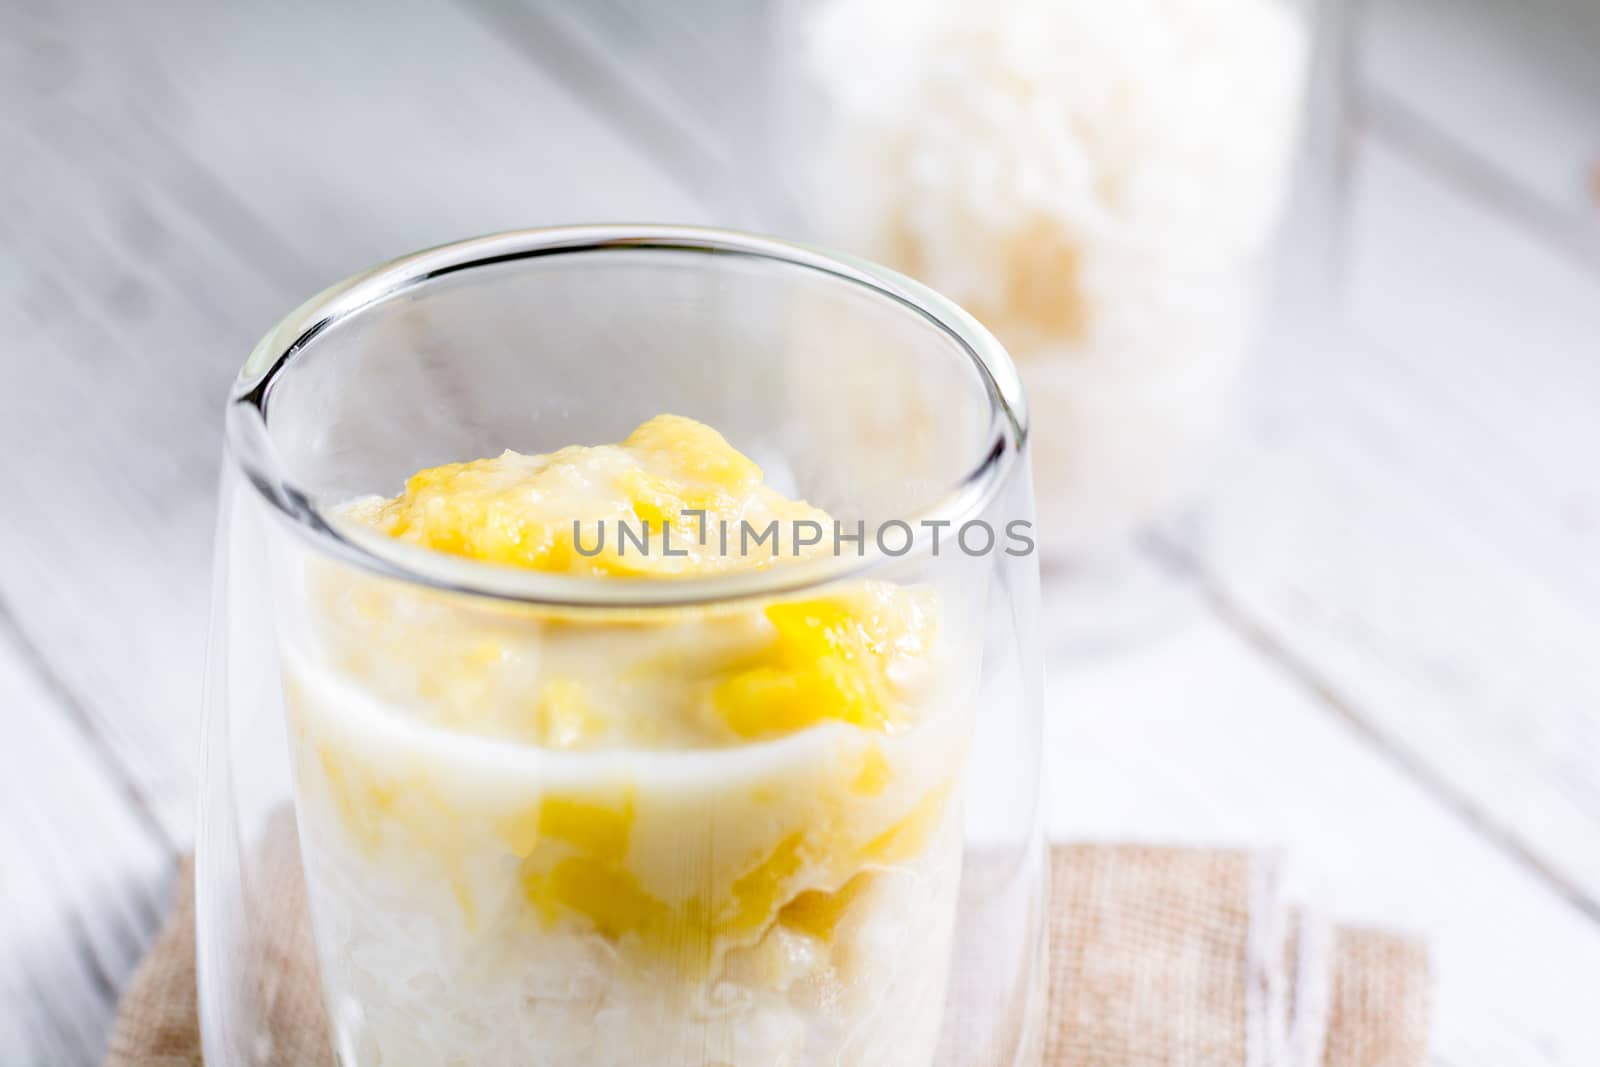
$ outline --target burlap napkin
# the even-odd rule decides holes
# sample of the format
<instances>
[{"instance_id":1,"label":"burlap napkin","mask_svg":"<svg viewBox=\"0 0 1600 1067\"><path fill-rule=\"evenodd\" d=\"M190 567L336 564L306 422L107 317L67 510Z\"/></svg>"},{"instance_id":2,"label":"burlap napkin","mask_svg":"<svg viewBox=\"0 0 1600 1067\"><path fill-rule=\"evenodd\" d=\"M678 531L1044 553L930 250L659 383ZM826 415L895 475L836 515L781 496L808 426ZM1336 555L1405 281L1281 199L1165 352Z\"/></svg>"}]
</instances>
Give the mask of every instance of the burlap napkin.
<instances>
[{"instance_id":1,"label":"burlap napkin","mask_svg":"<svg viewBox=\"0 0 1600 1067\"><path fill-rule=\"evenodd\" d=\"M1429 1012L1428 967L1423 947L1408 938L1365 930L1332 930L1287 900L1278 858L1270 854L1122 845L1058 846L1052 855L1051 990L1045 1045L1046 1067L1414 1067L1425 1062ZM201 1064L197 1026L192 868L184 863L173 914L123 996L106 1067L194 1067ZM285 1035L274 1061L289 1067L322 1067L333 1062L326 1046L295 866L284 863L280 911L268 922L283 933L271 956L280 964L277 1029Z\"/></svg>"}]
</instances>

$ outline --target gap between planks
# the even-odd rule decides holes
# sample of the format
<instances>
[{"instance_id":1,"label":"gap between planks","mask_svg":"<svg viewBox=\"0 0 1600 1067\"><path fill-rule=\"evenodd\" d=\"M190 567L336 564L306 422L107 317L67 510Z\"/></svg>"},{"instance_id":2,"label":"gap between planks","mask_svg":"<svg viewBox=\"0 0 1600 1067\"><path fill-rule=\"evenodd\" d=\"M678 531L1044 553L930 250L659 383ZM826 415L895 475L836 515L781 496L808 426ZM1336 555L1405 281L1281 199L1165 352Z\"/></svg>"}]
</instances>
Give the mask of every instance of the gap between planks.
<instances>
[{"instance_id":1,"label":"gap between planks","mask_svg":"<svg viewBox=\"0 0 1600 1067\"><path fill-rule=\"evenodd\" d=\"M138 962L165 913L164 890L174 870L173 850L132 811L123 784L113 780L92 742L63 714L38 714L0 746L0 799L8 816L0 825L0 886L10 922L0 963L0 998L13 1007L0 1015L0 1063L87 1067L100 1061L121 985ZM11 706L44 711L60 697L11 639L0 636L0 699Z\"/></svg>"},{"instance_id":2,"label":"gap between planks","mask_svg":"<svg viewBox=\"0 0 1600 1067\"><path fill-rule=\"evenodd\" d=\"M1441 772L1394 742L1341 691L1339 686L1275 635L1267 624L1255 618L1231 595L1200 558L1174 538L1152 533L1139 541L1143 554L1172 577L1191 582L1202 596L1211 615L1298 684L1321 709L1346 723L1367 747L1409 777L1442 806L1507 857L1544 882L1558 896L1589 921L1600 926L1600 902L1573 880L1565 877L1521 841L1514 828L1495 819L1492 813L1452 784Z\"/></svg>"},{"instance_id":3,"label":"gap between planks","mask_svg":"<svg viewBox=\"0 0 1600 1067\"><path fill-rule=\"evenodd\" d=\"M96 729L94 718L66 681L53 667L48 657L30 640L5 597L0 593L0 641L31 674L46 697L71 724L99 767L114 785L129 813L143 831L171 855L175 855L179 846L139 787L132 773Z\"/></svg>"},{"instance_id":4,"label":"gap between planks","mask_svg":"<svg viewBox=\"0 0 1600 1067\"><path fill-rule=\"evenodd\" d=\"M1444 175L1457 189L1485 209L1499 215L1536 237L1550 250L1561 255L1573 267L1600 276L1600 243L1594 231L1560 207L1554 206L1503 173L1393 93L1380 87L1368 87L1361 95L1357 109L1361 127L1396 150L1438 174Z\"/></svg>"}]
</instances>

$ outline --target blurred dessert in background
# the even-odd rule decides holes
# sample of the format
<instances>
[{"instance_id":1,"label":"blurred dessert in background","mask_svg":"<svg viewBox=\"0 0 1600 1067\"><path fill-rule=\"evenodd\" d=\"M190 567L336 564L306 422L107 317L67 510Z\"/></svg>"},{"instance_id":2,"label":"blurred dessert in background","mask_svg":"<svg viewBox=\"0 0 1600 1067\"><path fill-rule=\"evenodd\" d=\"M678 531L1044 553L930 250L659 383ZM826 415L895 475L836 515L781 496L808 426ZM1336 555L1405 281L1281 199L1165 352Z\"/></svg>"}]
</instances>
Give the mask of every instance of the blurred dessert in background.
<instances>
[{"instance_id":1,"label":"blurred dessert in background","mask_svg":"<svg viewBox=\"0 0 1600 1067\"><path fill-rule=\"evenodd\" d=\"M1019 363L1033 416L1034 466L1042 550L1057 555L1122 535L1185 499L1223 427L1237 372L1250 346L1263 266L1296 140L1310 36L1309 0L1004 0L976 5L951 0L827 0L807 10L806 72L825 104L816 144L801 153L804 211L821 239L908 273L961 303L995 333Z\"/></svg>"}]
</instances>

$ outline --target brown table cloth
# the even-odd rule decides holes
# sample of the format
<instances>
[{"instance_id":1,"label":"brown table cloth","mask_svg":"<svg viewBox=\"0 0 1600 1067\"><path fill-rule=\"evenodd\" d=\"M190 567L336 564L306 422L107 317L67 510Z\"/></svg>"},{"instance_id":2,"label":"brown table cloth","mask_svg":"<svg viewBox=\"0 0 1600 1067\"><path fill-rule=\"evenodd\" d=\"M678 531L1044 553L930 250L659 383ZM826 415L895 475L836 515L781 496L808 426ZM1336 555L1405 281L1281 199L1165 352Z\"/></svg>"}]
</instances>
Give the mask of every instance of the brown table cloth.
<instances>
[{"instance_id":1,"label":"brown table cloth","mask_svg":"<svg viewBox=\"0 0 1600 1067\"><path fill-rule=\"evenodd\" d=\"M1133 845L1073 845L1053 849L1049 1000L1044 1059L1047 1067L1410 1067L1425 1063L1429 1020L1429 979L1425 951L1412 939L1374 931L1330 928L1286 897L1281 860L1275 854ZM192 869L185 863L171 917L123 996L106 1067L194 1067L201 1064L197 1024ZM285 863L282 914L268 918L282 934L276 945L280 1041L273 1062L300 1067L331 1065L293 864Z\"/></svg>"}]
</instances>

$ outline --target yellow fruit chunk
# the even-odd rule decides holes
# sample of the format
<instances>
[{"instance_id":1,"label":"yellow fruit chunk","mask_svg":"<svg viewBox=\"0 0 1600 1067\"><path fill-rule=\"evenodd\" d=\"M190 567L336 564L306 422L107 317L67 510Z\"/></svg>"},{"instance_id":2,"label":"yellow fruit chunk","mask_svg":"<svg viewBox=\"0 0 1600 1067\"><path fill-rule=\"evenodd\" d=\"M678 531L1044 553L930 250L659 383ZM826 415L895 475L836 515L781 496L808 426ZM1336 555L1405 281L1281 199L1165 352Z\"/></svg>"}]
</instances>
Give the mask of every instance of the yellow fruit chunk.
<instances>
[{"instance_id":1,"label":"yellow fruit chunk","mask_svg":"<svg viewBox=\"0 0 1600 1067\"><path fill-rule=\"evenodd\" d=\"M732 908L723 925L732 932L740 934L762 930L787 894L788 884L802 868L801 848L805 843L805 833L797 832L784 838L769 855L753 868L735 880L732 887Z\"/></svg>"},{"instance_id":2,"label":"yellow fruit chunk","mask_svg":"<svg viewBox=\"0 0 1600 1067\"><path fill-rule=\"evenodd\" d=\"M660 415L641 425L623 442L623 447L660 466L676 477L714 486L740 496L762 482L763 474L758 466L731 446L716 430L694 420L674 415Z\"/></svg>"},{"instance_id":3,"label":"yellow fruit chunk","mask_svg":"<svg viewBox=\"0 0 1600 1067\"><path fill-rule=\"evenodd\" d=\"M627 789L614 802L604 803L597 800L551 794L526 810L499 819L494 826L499 838L513 854L522 859L531 857L542 841L559 842L563 847L608 863L620 863L626 855L635 817L635 801L632 789Z\"/></svg>"},{"instance_id":4,"label":"yellow fruit chunk","mask_svg":"<svg viewBox=\"0 0 1600 1067\"><path fill-rule=\"evenodd\" d=\"M840 598L771 604L765 613L776 634L763 662L730 676L715 689L714 705L724 721L740 738L757 738L789 733L825 720L837 720L877 732L890 732L900 723L886 669L892 644L905 628L903 620L863 605L864 598Z\"/></svg>"},{"instance_id":5,"label":"yellow fruit chunk","mask_svg":"<svg viewBox=\"0 0 1600 1067\"><path fill-rule=\"evenodd\" d=\"M587 854L564 858L547 867L530 863L524 865L523 888L528 900L549 923L570 915L587 919L597 932L613 940L630 935L652 951L692 958L710 948L713 938L751 939L766 929L793 893L793 881L804 871L805 832L794 832L780 841L767 856L722 888L715 910L709 913L698 895L672 905L648 893L633 872L620 864L613 846L611 856L603 855L606 845ZM569 830L568 819L588 828L593 826L594 810L586 805L551 807L547 800L543 811L559 811L563 830ZM598 843L591 837L585 840L591 846Z\"/></svg>"},{"instance_id":6,"label":"yellow fruit chunk","mask_svg":"<svg viewBox=\"0 0 1600 1067\"><path fill-rule=\"evenodd\" d=\"M404 494L381 509L380 520L388 534L434 550L485 561L545 571L567 570L571 559L570 522L555 514L542 514L528 506L528 496L518 491L518 481L533 482L540 473L517 468L501 457L446 465L417 472L407 481Z\"/></svg>"},{"instance_id":7,"label":"yellow fruit chunk","mask_svg":"<svg viewBox=\"0 0 1600 1067\"><path fill-rule=\"evenodd\" d=\"M614 807L588 800L552 795L545 798L540 807L538 830L541 835L567 843L591 857L610 863L620 863L626 854L635 814L633 793L630 788L624 795L619 805Z\"/></svg>"},{"instance_id":8,"label":"yellow fruit chunk","mask_svg":"<svg viewBox=\"0 0 1600 1067\"><path fill-rule=\"evenodd\" d=\"M618 478L618 489L627 499L636 522L633 529L646 535L654 548L666 527L671 527L671 550L705 550L716 544L717 522L739 513L741 497L717 486L698 486L641 470L630 470ZM681 564L687 570L694 570L696 563ZM662 556L665 561L684 557ZM585 539L585 545L593 544L592 539ZM700 559L699 553L690 558Z\"/></svg>"},{"instance_id":9,"label":"yellow fruit chunk","mask_svg":"<svg viewBox=\"0 0 1600 1067\"><path fill-rule=\"evenodd\" d=\"M554 923L564 914L576 914L585 917L601 935L614 940L631 931L648 937L670 928L671 912L666 905L643 890L635 877L626 871L588 856L576 856L560 861L548 872L526 872L523 879L524 893L548 923Z\"/></svg>"},{"instance_id":10,"label":"yellow fruit chunk","mask_svg":"<svg viewBox=\"0 0 1600 1067\"><path fill-rule=\"evenodd\" d=\"M838 924L852 903L870 887L873 876L871 872L862 872L852 878L836 892L829 893L817 890L803 892L783 907L779 914L779 921L789 928L817 938L825 942L831 941Z\"/></svg>"}]
</instances>

